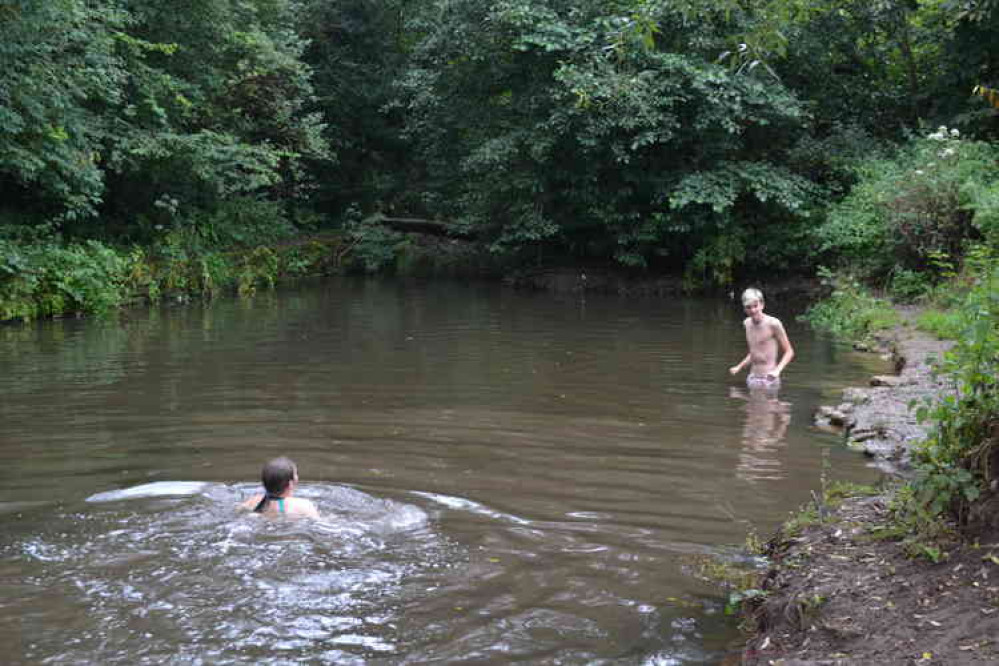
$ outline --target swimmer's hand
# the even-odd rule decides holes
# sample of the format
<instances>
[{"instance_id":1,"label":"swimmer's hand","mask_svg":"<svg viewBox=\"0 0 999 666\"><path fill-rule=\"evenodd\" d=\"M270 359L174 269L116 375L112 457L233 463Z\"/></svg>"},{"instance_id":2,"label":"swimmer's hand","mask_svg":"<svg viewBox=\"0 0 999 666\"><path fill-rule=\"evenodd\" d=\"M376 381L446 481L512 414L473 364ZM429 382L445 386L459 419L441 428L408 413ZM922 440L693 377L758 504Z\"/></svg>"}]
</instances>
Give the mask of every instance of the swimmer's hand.
<instances>
[{"instance_id":1,"label":"swimmer's hand","mask_svg":"<svg viewBox=\"0 0 999 666\"><path fill-rule=\"evenodd\" d=\"M729 371L730 375L735 375L739 373L740 369L741 368L737 365L729 368Z\"/></svg>"}]
</instances>

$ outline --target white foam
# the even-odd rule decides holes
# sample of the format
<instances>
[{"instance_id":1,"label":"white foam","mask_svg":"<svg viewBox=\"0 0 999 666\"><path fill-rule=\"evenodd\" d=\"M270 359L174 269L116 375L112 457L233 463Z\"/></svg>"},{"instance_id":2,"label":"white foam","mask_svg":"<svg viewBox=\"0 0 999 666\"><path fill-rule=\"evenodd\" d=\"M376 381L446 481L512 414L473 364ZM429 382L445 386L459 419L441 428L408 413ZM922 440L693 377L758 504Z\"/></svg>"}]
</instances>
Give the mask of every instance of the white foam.
<instances>
[{"instance_id":1,"label":"white foam","mask_svg":"<svg viewBox=\"0 0 999 666\"><path fill-rule=\"evenodd\" d=\"M420 491L412 491L412 494L423 497L452 509L462 510L521 525L531 525L532 521L510 514L499 512L477 502L464 498Z\"/></svg>"},{"instance_id":2,"label":"white foam","mask_svg":"<svg viewBox=\"0 0 999 666\"><path fill-rule=\"evenodd\" d=\"M87 498L86 502L107 502L138 498L161 497L190 496L202 493L210 484L206 482L160 481L123 489L108 491L95 494Z\"/></svg>"}]
</instances>

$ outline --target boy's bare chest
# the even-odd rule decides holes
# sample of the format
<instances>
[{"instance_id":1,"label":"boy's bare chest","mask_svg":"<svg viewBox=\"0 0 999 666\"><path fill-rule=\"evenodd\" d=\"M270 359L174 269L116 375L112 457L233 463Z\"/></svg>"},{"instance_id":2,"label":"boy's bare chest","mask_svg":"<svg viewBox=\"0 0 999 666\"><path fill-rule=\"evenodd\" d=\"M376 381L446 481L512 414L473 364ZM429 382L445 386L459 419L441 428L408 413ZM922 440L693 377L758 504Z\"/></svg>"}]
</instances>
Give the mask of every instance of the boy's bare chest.
<instances>
[{"instance_id":1,"label":"boy's bare chest","mask_svg":"<svg viewBox=\"0 0 999 666\"><path fill-rule=\"evenodd\" d=\"M752 344L762 344L774 339L775 335L773 327L765 322L758 325L750 323L746 328L746 333L748 341Z\"/></svg>"}]
</instances>

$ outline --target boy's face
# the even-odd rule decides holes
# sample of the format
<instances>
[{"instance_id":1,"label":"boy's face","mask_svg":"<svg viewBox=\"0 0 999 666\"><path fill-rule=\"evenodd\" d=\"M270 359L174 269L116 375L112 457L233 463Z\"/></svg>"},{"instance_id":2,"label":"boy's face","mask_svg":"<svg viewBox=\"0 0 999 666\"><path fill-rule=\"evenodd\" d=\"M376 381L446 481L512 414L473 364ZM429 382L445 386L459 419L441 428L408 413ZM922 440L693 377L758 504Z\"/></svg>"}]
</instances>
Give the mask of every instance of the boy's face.
<instances>
[{"instance_id":1,"label":"boy's face","mask_svg":"<svg viewBox=\"0 0 999 666\"><path fill-rule=\"evenodd\" d=\"M754 299L746 302L744 305L744 312L752 319L754 323L759 323L763 317L763 302Z\"/></svg>"}]
</instances>

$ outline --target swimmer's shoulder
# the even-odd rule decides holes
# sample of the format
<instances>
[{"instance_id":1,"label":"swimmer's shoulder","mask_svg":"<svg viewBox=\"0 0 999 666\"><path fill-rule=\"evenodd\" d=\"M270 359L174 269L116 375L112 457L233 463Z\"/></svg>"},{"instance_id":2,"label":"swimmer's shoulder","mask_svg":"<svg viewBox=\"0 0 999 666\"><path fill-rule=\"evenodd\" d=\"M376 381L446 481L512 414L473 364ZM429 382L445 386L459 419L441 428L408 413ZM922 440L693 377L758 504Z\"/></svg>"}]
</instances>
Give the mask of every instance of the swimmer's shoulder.
<instances>
[{"instance_id":1,"label":"swimmer's shoulder","mask_svg":"<svg viewBox=\"0 0 999 666\"><path fill-rule=\"evenodd\" d=\"M293 498L293 502L291 507L289 507L294 514L312 518L319 518L320 516L316 505L310 500L303 498Z\"/></svg>"}]
</instances>

